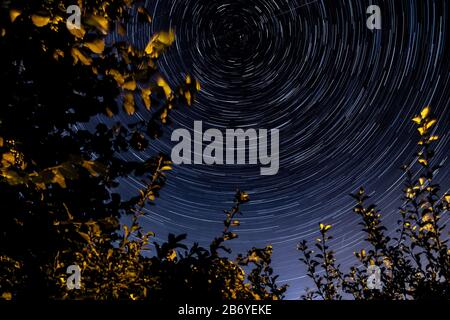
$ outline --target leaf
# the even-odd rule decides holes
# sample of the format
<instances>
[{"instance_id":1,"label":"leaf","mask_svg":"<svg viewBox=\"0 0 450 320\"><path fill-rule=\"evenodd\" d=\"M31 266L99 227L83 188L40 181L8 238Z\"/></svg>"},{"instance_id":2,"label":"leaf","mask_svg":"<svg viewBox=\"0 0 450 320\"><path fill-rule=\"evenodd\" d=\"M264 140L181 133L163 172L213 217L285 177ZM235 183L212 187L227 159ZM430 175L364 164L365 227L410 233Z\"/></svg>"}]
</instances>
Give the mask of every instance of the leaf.
<instances>
[{"instance_id":1,"label":"leaf","mask_svg":"<svg viewBox=\"0 0 450 320\"><path fill-rule=\"evenodd\" d=\"M66 188L66 184L64 176L61 174L60 170L56 169L53 169L52 171L54 175L51 181L51 183L55 183L59 185L62 188Z\"/></svg>"},{"instance_id":2,"label":"leaf","mask_svg":"<svg viewBox=\"0 0 450 320\"><path fill-rule=\"evenodd\" d=\"M87 234L83 232L78 232L83 239L85 239L89 244L91 241L90 236Z\"/></svg>"},{"instance_id":3,"label":"leaf","mask_svg":"<svg viewBox=\"0 0 450 320\"><path fill-rule=\"evenodd\" d=\"M9 12L10 19L12 23L17 19L17 17L21 15L22 13L23 12L17 9L11 9Z\"/></svg>"},{"instance_id":4,"label":"leaf","mask_svg":"<svg viewBox=\"0 0 450 320\"><path fill-rule=\"evenodd\" d=\"M433 119L429 121L425 124L425 128L427 129L430 129L435 123L436 125L437 120L435 119Z\"/></svg>"},{"instance_id":5,"label":"leaf","mask_svg":"<svg viewBox=\"0 0 450 320\"><path fill-rule=\"evenodd\" d=\"M157 81L157 85L162 88L164 92L167 99L169 99L172 94L172 90L168 84L163 77L158 77Z\"/></svg>"},{"instance_id":6,"label":"leaf","mask_svg":"<svg viewBox=\"0 0 450 320\"><path fill-rule=\"evenodd\" d=\"M105 43L103 39L97 39L93 41L83 44L93 52L97 54L102 54L105 48Z\"/></svg>"},{"instance_id":7,"label":"leaf","mask_svg":"<svg viewBox=\"0 0 450 320\"><path fill-rule=\"evenodd\" d=\"M431 107L427 106L422 110L420 115L422 119L426 119L428 116L430 112L430 108Z\"/></svg>"},{"instance_id":8,"label":"leaf","mask_svg":"<svg viewBox=\"0 0 450 320\"><path fill-rule=\"evenodd\" d=\"M1 299L9 301L10 300L12 300L12 294L9 292L4 292L3 294L2 292Z\"/></svg>"},{"instance_id":9,"label":"leaf","mask_svg":"<svg viewBox=\"0 0 450 320\"><path fill-rule=\"evenodd\" d=\"M102 166L99 162L93 161L85 161L87 160L83 161L81 165L87 170L88 170L91 175L94 176L98 176L106 173L106 170L103 165Z\"/></svg>"},{"instance_id":10,"label":"leaf","mask_svg":"<svg viewBox=\"0 0 450 320\"><path fill-rule=\"evenodd\" d=\"M439 140L439 136L435 135L434 135L430 137L429 140L431 142Z\"/></svg>"},{"instance_id":11,"label":"leaf","mask_svg":"<svg viewBox=\"0 0 450 320\"><path fill-rule=\"evenodd\" d=\"M412 119L412 121L418 124L420 124L422 120L423 119L419 116L416 116L416 117Z\"/></svg>"},{"instance_id":12,"label":"leaf","mask_svg":"<svg viewBox=\"0 0 450 320\"><path fill-rule=\"evenodd\" d=\"M142 90L141 88L141 96L145 106L147 110L150 110L151 106L151 99L150 97L151 93L151 89L147 88L143 88Z\"/></svg>"},{"instance_id":13,"label":"leaf","mask_svg":"<svg viewBox=\"0 0 450 320\"><path fill-rule=\"evenodd\" d=\"M72 48L71 51L72 56L74 60L74 64L78 63L79 60L83 65L90 65L92 64L92 60L91 58L86 56L77 48Z\"/></svg>"},{"instance_id":14,"label":"leaf","mask_svg":"<svg viewBox=\"0 0 450 320\"><path fill-rule=\"evenodd\" d=\"M125 112L129 115L133 115L135 112L135 105L133 93L129 92L126 92L124 96L124 101L123 105Z\"/></svg>"},{"instance_id":15,"label":"leaf","mask_svg":"<svg viewBox=\"0 0 450 320\"><path fill-rule=\"evenodd\" d=\"M82 25L78 28L70 28L66 25L67 28L70 33L74 36L79 39L82 39L84 36L86 32Z\"/></svg>"},{"instance_id":16,"label":"leaf","mask_svg":"<svg viewBox=\"0 0 450 320\"><path fill-rule=\"evenodd\" d=\"M159 170L164 171L168 171L172 170L172 167L168 166L164 166Z\"/></svg>"},{"instance_id":17,"label":"leaf","mask_svg":"<svg viewBox=\"0 0 450 320\"><path fill-rule=\"evenodd\" d=\"M169 251L166 257L168 261L174 261L176 259L177 255L176 251L172 249L172 250Z\"/></svg>"},{"instance_id":18,"label":"leaf","mask_svg":"<svg viewBox=\"0 0 450 320\"><path fill-rule=\"evenodd\" d=\"M147 45L145 49L145 53L149 55L153 58L157 58L165 49L173 43L175 39L175 35L173 31L171 30L168 32L161 32L154 34Z\"/></svg>"},{"instance_id":19,"label":"leaf","mask_svg":"<svg viewBox=\"0 0 450 320\"><path fill-rule=\"evenodd\" d=\"M119 71L114 69L111 69L106 72L107 75L111 75L114 78L118 85L122 86L125 82L125 78L124 77Z\"/></svg>"},{"instance_id":20,"label":"leaf","mask_svg":"<svg viewBox=\"0 0 450 320\"><path fill-rule=\"evenodd\" d=\"M135 80L130 80L132 81L128 81L123 84L122 88L127 90L134 91L136 89L137 85Z\"/></svg>"},{"instance_id":21,"label":"leaf","mask_svg":"<svg viewBox=\"0 0 450 320\"><path fill-rule=\"evenodd\" d=\"M188 91L186 91L185 94L186 101L189 107L190 105L191 107L192 101L192 97L190 92Z\"/></svg>"},{"instance_id":22,"label":"leaf","mask_svg":"<svg viewBox=\"0 0 450 320\"><path fill-rule=\"evenodd\" d=\"M105 35L108 33L109 29L109 22L105 17L97 15L91 15L86 21L87 24L92 26L96 28L100 31Z\"/></svg>"},{"instance_id":23,"label":"leaf","mask_svg":"<svg viewBox=\"0 0 450 320\"><path fill-rule=\"evenodd\" d=\"M31 18L34 25L38 27L42 27L46 25L50 22L50 17L33 14Z\"/></svg>"}]
</instances>

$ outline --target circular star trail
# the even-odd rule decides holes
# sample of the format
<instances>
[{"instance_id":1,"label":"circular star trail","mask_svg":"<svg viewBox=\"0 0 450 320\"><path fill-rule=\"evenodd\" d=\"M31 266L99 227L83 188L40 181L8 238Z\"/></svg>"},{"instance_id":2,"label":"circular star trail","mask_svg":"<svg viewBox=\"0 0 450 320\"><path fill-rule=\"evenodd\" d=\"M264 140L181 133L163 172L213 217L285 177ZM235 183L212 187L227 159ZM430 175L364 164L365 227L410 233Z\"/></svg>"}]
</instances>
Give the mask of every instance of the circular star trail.
<instances>
[{"instance_id":1,"label":"circular star trail","mask_svg":"<svg viewBox=\"0 0 450 320\"><path fill-rule=\"evenodd\" d=\"M439 177L445 192L450 187L450 114L449 110L450 86L449 3L445 1L386 1L240 0L160 0L145 2L154 19L149 29L136 24L128 26L128 33L135 43L144 46L153 32L173 27L176 33L176 43L160 60L161 69L172 83L179 81L184 74L191 74L201 82L202 90L193 107L180 110L173 114L174 123L163 139L154 145L152 151L169 152L174 145L170 140L171 129L186 128L192 132L194 121L201 120L205 128L263 128L280 130L280 171L274 176L259 176L259 166L181 165L173 170L156 206L147 208L148 214L143 224L163 239L167 233L187 233L189 241L205 244L222 231L223 209L229 208L236 187L247 191L252 200L244 206L238 233L240 237L234 241L235 252L270 243L274 245L274 266L281 280L291 285L287 298L297 298L308 283L298 259L296 244L302 239L312 240L317 232L319 222L333 224L333 246L344 268L355 262L352 252L364 246L356 217L351 211L353 203L348 194L363 185L382 211L385 223L393 230L397 219L397 208L401 203L402 175L399 166L410 160L415 150L417 135L410 119L426 105L430 105L439 122L437 132L442 138L436 146L436 161L444 165ZM381 7L382 30L370 30L366 27L367 7L373 3ZM129 178L124 192L134 193L139 184ZM152 153L137 156L144 158Z\"/></svg>"}]
</instances>

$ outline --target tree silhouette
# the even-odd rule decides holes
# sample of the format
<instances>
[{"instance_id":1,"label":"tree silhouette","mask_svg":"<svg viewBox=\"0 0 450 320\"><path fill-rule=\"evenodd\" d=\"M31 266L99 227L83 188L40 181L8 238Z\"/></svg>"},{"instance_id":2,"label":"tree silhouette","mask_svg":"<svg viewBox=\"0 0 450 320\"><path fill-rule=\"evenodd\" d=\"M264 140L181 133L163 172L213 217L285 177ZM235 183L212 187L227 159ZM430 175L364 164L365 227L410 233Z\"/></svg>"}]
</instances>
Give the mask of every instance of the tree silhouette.
<instances>
[{"instance_id":1,"label":"tree silhouette","mask_svg":"<svg viewBox=\"0 0 450 320\"><path fill-rule=\"evenodd\" d=\"M0 17L0 69L2 104L0 111L0 211L2 215L0 227L0 296L5 299L37 298L140 299L162 299L169 296L171 286L183 284L186 292L193 289L205 295L214 291L213 297L239 297L252 294L251 283L243 284L243 270L234 262L216 254L227 235L217 240L209 257L197 244L184 256L176 256L175 249L184 247L179 243L184 237L170 236L168 242L157 246L156 257L144 253L152 233L143 234L138 222L144 206L153 203L166 179L165 172L171 169L170 159L161 153L142 162L127 160L126 153L145 151L153 139L159 138L174 109L191 105L201 85L188 74L176 88L172 88L158 70L157 60L174 41L175 35L172 29L151 35L146 48L137 48L126 39L126 25L132 13L138 13L138 23L147 24L152 20L146 10L133 1L75 1L81 12L81 25L67 24L67 9L72 1L3 1ZM130 176L140 179L146 186L133 197L125 199L116 191L122 178ZM66 268L74 263L80 266L83 278L81 290L68 291L65 285L67 280ZM266 265L271 260L268 248L263 258L253 262L260 267L252 279L262 273L273 273ZM80 128L80 123L88 122L94 117L111 118L91 130ZM119 220L122 215L133 215L132 224L121 229ZM264 295L272 282L258 284L256 294ZM119 122L118 115L130 115L128 123ZM208 271L213 284L205 283L204 271ZM138 109L144 120L133 116ZM112 41L112 34L117 35L121 41ZM183 274L192 278L188 281L179 277ZM199 272L191 270L193 260Z\"/></svg>"}]
</instances>

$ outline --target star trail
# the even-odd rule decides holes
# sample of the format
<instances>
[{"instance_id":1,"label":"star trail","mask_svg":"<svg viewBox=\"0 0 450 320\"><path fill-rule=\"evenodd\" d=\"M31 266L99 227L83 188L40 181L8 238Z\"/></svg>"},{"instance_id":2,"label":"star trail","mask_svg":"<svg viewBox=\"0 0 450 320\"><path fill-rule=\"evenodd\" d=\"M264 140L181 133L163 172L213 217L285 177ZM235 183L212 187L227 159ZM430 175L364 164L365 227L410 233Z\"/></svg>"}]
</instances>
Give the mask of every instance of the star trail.
<instances>
[{"instance_id":1,"label":"star trail","mask_svg":"<svg viewBox=\"0 0 450 320\"><path fill-rule=\"evenodd\" d=\"M442 137L436 148L436 162L443 165L438 178L445 192L450 186L450 110L449 106L450 96L450 3L446 1L404 1L320 0L154 0L144 3L153 18L150 31L133 22L128 26L127 33L134 43L144 46L153 32L170 28L175 30L176 40L173 46L160 60L161 68L171 83L177 83L187 72L200 81L202 88L193 107L179 110L172 115L173 123L162 140L154 143L151 152L162 151L169 154L175 143L170 141L170 132L178 127L192 130L194 121L202 121L205 127L224 129L231 128L277 128L280 133L280 169L276 176L261 176L257 165L181 165L174 168L155 206L145 208L148 214L143 221L145 228L156 232L158 239L165 239L168 233L188 233L188 241L206 245L222 230L223 210L230 207L236 187L249 193L251 202L244 206L237 238L232 245L235 253L257 246L273 244L275 272L281 275L280 281L291 285L286 298L297 298L309 283L298 260L297 243L303 239L311 240L317 235L319 222L333 224L332 246L343 268L357 262L352 252L364 247L357 216L351 211L354 202L348 195L361 186L365 187L381 210L385 224L393 231L397 218L403 180L400 166L413 158L418 134L410 119L426 105L430 105L439 122L435 132ZM382 30L368 30L366 8L373 3L381 8ZM132 195L139 186L139 182L130 178L121 192ZM133 155L143 160L151 153Z\"/></svg>"}]
</instances>

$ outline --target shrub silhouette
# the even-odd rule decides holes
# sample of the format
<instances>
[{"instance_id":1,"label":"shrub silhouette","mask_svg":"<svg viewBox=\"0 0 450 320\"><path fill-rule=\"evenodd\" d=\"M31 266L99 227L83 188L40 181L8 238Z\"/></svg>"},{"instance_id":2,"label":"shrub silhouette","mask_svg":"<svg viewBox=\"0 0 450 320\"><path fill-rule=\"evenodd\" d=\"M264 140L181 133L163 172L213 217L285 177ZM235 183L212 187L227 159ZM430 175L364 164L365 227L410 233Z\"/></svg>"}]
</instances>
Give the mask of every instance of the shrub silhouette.
<instances>
[{"instance_id":1,"label":"shrub silhouette","mask_svg":"<svg viewBox=\"0 0 450 320\"><path fill-rule=\"evenodd\" d=\"M391 239L386 233L386 229L381 222L381 215L374 204L366 205L368 198L363 188L351 196L357 201L353 210L361 219L361 225L370 249L354 253L362 267L353 266L348 273L344 273L337 264L334 254L327 243L333 237L327 232L331 229L331 225L320 224L320 237L315 245L320 253L315 253L308 246L307 241L303 241L297 246L302 255L301 262L306 265L309 277L313 280L315 287L304 295L304 299L342 299L346 294L356 299L450 299L450 254L448 246L448 231L440 219L450 208L450 194L440 195L440 186L433 181L439 166L433 164L434 152L432 146L440 138L433 134L431 129L437 122L430 115L430 108L426 107L413 120L418 127L420 138L418 143L419 149L415 160L409 165L403 166L406 178L396 236ZM370 281L376 280L368 270L371 266L377 266L380 271L381 288L375 288ZM418 166L418 173L413 172Z\"/></svg>"}]
</instances>

